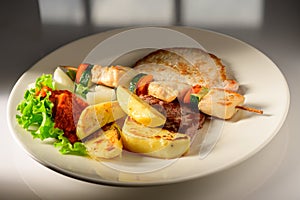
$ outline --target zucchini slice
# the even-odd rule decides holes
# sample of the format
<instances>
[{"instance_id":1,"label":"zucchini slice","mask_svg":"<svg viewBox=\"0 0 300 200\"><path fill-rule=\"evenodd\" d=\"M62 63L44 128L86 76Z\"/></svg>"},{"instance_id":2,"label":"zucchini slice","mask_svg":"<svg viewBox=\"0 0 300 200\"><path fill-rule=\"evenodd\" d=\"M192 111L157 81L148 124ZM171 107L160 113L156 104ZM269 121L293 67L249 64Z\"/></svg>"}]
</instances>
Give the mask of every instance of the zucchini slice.
<instances>
[{"instance_id":1,"label":"zucchini slice","mask_svg":"<svg viewBox=\"0 0 300 200\"><path fill-rule=\"evenodd\" d=\"M190 94L190 102L192 106L198 107L198 105L201 100L209 91L209 89L207 88L203 88L205 87L201 88L200 92L196 93L194 93Z\"/></svg>"},{"instance_id":2,"label":"zucchini slice","mask_svg":"<svg viewBox=\"0 0 300 200\"><path fill-rule=\"evenodd\" d=\"M146 74L142 73L140 73L133 77L133 78L130 82L129 86L129 90L134 93L145 92L147 85L148 84L153 80L153 76L151 75Z\"/></svg>"},{"instance_id":3,"label":"zucchini slice","mask_svg":"<svg viewBox=\"0 0 300 200\"><path fill-rule=\"evenodd\" d=\"M77 84L81 84L82 86L89 87L92 85L92 80L91 82L92 77L91 75L91 71L94 66L95 65L89 64L83 63L85 64L80 64L77 71L75 81Z\"/></svg>"}]
</instances>

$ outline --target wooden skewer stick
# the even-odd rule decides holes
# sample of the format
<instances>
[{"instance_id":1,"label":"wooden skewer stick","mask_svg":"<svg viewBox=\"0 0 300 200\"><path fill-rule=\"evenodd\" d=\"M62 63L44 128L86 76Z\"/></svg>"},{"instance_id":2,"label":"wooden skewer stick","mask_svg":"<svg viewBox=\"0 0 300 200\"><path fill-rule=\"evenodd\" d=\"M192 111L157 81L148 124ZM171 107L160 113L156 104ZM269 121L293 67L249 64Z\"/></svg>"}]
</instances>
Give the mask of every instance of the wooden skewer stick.
<instances>
[{"instance_id":1,"label":"wooden skewer stick","mask_svg":"<svg viewBox=\"0 0 300 200\"><path fill-rule=\"evenodd\" d=\"M263 111L258 109L253 108L244 106L236 106L237 109L240 109L245 110L250 112L254 112L258 114L263 114Z\"/></svg>"}]
</instances>

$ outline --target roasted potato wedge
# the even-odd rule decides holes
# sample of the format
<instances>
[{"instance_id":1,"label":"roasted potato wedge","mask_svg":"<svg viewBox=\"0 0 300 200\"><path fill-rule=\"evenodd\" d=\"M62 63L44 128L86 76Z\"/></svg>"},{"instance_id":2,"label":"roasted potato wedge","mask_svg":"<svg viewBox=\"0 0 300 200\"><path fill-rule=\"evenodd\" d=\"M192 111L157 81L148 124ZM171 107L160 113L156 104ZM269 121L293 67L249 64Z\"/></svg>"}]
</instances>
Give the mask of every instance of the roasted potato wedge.
<instances>
[{"instance_id":1,"label":"roasted potato wedge","mask_svg":"<svg viewBox=\"0 0 300 200\"><path fill-rule=\"evenodd\" d=\"M97 160L104 159L108 159L116 157L120 155L121 155L123 147L121 140L121 136L120 134L121 130L117 124L116 123L112 123L107 125L95 132L88 140L84 141L84 143L88 152L89 156Z\"/></svg>"},{"instance_id":2,"label":"roasted potato wedge","mask_svg":"<svg viewBox=\"0 0 300 200\"><path fill-rule=\"evenodd\" d=\"M185 134L177 133L173 133L165 129L159 128L148 127L140 124L129 117L125 121L124 125L122 129L121 134L122 141L124 148L132 152L139 153L149 156L154 157L167 159L180 157L184 154L189 150L190 142L190 138Z\"/></svg>"},{"instance_id":3,"label":"roasted potato wedge","mask_svg":"<svg viewBox=\"0 0 300 200\"><path fill-rule=\"evenodd\" d=\"M128 115L138 122L146 126L153 127L155 127L160 126L164 124L166 120L166 117L154 108L142 100L136 95L124 87L120 85L117 89L117 99L120 105L124 112L128 114Z\"/></svg>"},{"instance_id":4,"label":"roasted potato wedge","mask_svg":"<svg viewBox=\"0 0 300 200\"><path fill-rule=\"evenodd\" d=\"M112 101L110 102L105 102L98 104L89 106L85 108L81 114L78 122L77 127L76 133L79 139L82 139L88 136L99 129L105 125L109 123L117 120L125 116L126 115L124 111L122 109L117 101Z\"/></svg>"}]
</instances>

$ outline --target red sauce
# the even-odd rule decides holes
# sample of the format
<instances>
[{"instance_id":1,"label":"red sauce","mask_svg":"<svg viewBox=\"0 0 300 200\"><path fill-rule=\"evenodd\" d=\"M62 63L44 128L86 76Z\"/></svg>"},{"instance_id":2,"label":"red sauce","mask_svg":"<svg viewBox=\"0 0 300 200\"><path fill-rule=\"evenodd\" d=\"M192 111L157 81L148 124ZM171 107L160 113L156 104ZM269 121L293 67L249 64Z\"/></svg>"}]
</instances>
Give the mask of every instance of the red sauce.
<instances>
[{"instance_id":1,"label":"red sauce","mask_svg":"<svg viewBox=\"0 0 300 200\"><path fill-rule=\"evenodd\" d=\"M76 96L76 95L67 90L51 90L51 89L47 87L43 87L38 93L37 91L37 95L41 95L42 97L46 95L46 91L51 91L50 101L54 103L54 106L52 111L52 115L55 123L55 127L62 129L64 132L64 136L67 137L72 144L78 141L80 141L79 140L76 134L76 126L79 119L81 113L88 104L80 98Z\"/></svg>"}]
</instances>

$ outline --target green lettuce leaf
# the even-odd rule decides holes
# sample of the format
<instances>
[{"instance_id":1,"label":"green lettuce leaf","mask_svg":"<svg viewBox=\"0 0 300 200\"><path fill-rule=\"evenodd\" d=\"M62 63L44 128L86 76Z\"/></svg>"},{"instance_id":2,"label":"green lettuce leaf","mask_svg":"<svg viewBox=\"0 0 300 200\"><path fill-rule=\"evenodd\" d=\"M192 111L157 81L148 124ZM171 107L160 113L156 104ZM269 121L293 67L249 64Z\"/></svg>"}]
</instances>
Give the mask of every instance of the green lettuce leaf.
<instances>
[{"instance_id":1,"label":"green lettuce leaf","mask_svg":"<svg viewBox=\"0 0 300 200\"><path fill-rule=\"evenodd\" d=\"M88 93L89 89L88 87L83 85L79 83L77 84L76 82L75 87L75 93L86 99L86 94Z\"/></svg>"},{"instance_id":2,"label":"green lettuce leaf","mask_svg":"<svg viewBox=\"0 0 300 200\"><path fill-rule=\"evenodd\" d=\"M49 98L52 92L48 91L46 97L41 97L36 95L36 89L38 90L45 86L55 89L51 74L43 75L36 80L35 88L30 89L25 91L24 98L18 105L17 110L21 113L16 116L17 121L21 127L30 132L33 137L43 140L50 138L57 139L53 146L60 148L60 152L64 154L83 155L81 156L87 155L86 149L83 143L79 142L72 144L70 142L67 138L63 136L64 132L60 129L55 127L55 124L52 115L52 109L54 105Z\"/></svg>"},{"instance_id":3,"label":"green lettuce leaf","mask_svg":"<svg viewBox=\"0 0 300 200\"><path fill-rule=\"evenodd\" d=\"M67 138L62 135L59 135L58 138L58 142L57 140L54 144L54 146L60 148L60 152L63 154L69 154L82 156L86 156L87 154L86 148L84 144L80 142L76 142L72 145Z\"/></svg>"},{"instance_id":4,"label":"green lettuce leaf","mask_svg":"<svg viewBox=\"0 0 300 200\"><path fill-rule=\"evenodd\" d=\"M54 90L55 89L55 85L52 77L52 74L43 74L43 75L37 78L35 83L35 87L39 90L44 86L46 86Z\"/></svg>"}]
</instances>

